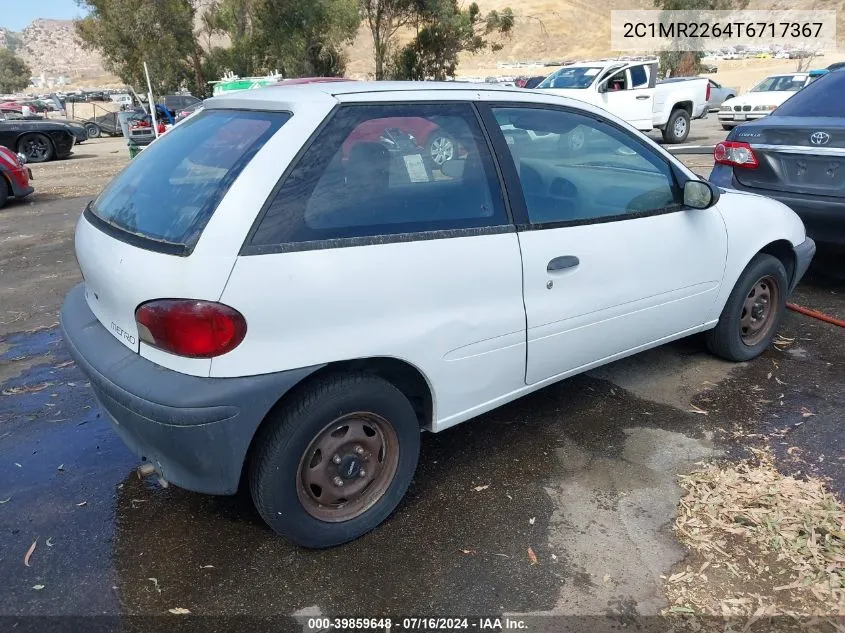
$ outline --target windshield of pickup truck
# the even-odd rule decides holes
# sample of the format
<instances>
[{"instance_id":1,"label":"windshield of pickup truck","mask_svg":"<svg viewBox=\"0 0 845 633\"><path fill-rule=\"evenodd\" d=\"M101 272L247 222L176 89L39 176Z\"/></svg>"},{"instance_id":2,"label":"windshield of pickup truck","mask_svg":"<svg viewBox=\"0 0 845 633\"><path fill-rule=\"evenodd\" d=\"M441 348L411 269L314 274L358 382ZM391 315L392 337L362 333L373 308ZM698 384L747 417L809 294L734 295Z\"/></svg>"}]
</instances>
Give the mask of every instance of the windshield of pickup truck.
<instances>
[{"instance_id":1,"label":"windshield of pickup truck","mask_svg":"<svg viewBox=\"0 0 845 633\"><path fill-rule=\"evenodd\" d=\"M798 91L806 84L807 74L799 74L797 75L786 75L772 76L765 79L749 91L751 92L786 91Z\"/></svg>"},{"instance_id":2,"label":"windshield of pickup truck","mask_svg":"<svg viewBox=\"0 0 845 633\"><path fill-rule=\"evenodd\" d=\"M602 67L564 67L550 75L537 86L538 89L548 88L557 89L585 89L589 87L599 75L603 69Z\"/></svg>"}]
</instances>

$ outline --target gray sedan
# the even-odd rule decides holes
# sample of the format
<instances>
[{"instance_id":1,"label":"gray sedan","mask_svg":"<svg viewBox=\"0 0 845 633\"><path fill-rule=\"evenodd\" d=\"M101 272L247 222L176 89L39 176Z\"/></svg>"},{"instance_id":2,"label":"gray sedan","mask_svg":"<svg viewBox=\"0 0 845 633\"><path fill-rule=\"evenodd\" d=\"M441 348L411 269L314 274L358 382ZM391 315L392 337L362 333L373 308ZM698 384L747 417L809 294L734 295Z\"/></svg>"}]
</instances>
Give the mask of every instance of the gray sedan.
<instances>
[{"instance_id":1,"label":"gray sedan","mask_svg":"<svg viewBox=\"0 0 845 633\"><path fill-rule=\"evenodd\" d=\"M710 98L708 102L708 107L709 111L717 111L723 102L737 96L737 89L725 87L712 80L709 80L710 90Z\"/></svg>"}]
</instances>

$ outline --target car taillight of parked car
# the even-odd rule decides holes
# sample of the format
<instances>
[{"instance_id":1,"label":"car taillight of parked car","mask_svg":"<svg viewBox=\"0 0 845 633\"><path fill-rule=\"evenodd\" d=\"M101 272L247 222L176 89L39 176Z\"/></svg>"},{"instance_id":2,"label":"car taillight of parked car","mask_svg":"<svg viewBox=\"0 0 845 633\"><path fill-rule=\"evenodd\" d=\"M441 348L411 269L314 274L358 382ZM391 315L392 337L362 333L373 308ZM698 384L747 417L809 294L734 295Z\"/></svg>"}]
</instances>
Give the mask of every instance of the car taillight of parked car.
<instances>
[{"instance_id":1,"label":"car taillight of parked car","mask_svg":"<svg viewBox=\"0 0 845 633\"><path fill-rule=\"evenodd\" d=\"M709 82L709 80L706 87L706 96L705 101L710 101L711 97L711 86Z\"/></svg>"},{"instance_id":2,"label":"car taillight of parked car","mask_svg":"<svg viewBox=\"0 0 845 633\"><path fill-rule=\"evenodd\" d=\"M755 169L760 165L752 148L748 143L731 141L724 141L717 144L714 149L714 159L716 163L737 167L751 169Z\"/></svg>"},{"instance_id":3,"label":"car taillight of parked car","mask_svg":"<svg viewBox=\"0 0 845 633\"><path fill-rule=\"evenodd\" d=\"M236 310L230 307L216 302L182 299L163 299L150 301L142 304L136 309L135 316L140 340L147 344L167 352L180 356L194 358L210 358L222 355L236 348L244 339L247 327L244 317Z\"/></svg>"}]
</instances>

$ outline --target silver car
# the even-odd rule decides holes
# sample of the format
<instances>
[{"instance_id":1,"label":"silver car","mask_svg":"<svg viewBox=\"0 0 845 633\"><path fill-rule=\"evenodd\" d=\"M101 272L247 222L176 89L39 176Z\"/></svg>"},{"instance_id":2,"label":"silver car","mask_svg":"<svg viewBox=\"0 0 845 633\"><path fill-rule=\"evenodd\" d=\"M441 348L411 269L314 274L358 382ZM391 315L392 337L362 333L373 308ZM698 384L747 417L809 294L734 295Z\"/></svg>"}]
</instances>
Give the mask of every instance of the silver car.
<instances>
[{"instance_id":1,"label":"silver car","mask_svg":"<svg viewBox=\"0 0 845 633\"><path fill-rule=\"evenodd\" d=\"M710 90L710 98L708 102L708 107L709 111L718 111L722 103L727 100L737 96L737 89L725 87L712 80L709 80Z\"/></svg>"}]
</instances>

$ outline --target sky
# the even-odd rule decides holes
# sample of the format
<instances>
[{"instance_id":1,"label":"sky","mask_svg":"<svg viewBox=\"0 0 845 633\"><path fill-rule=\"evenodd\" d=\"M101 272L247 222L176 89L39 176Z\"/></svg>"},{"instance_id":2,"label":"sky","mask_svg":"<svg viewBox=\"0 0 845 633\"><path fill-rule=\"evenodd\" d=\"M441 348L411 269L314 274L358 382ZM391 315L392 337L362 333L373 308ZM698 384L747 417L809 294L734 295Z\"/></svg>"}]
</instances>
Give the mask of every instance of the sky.
<instances>
[{"instance_id":1,"label":"sky","mask_svg":"<svg viewBox=\"0 0 845 633\"><path fill-rule=\"evenodd\" d=\"M83 12L74 0L0 0L0 27L4 27L13 31L21 31L36 18L63 19L72 19L81 16Z\"/></svg>"}]
</instances>

